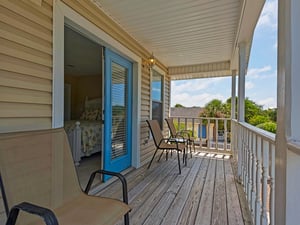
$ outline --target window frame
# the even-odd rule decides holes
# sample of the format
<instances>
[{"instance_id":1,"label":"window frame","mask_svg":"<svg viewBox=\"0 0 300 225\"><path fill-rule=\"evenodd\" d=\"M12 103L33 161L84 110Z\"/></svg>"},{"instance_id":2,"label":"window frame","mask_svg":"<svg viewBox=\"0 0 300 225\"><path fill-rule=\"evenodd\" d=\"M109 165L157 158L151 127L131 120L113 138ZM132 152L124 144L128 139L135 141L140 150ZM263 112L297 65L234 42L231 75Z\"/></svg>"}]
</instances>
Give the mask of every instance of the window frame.
<instances>
[{"instance_id":1,"label":"window frame","mask_svg":"<svg viewBox=\"0 0 300 225\"><path fill-rule=\"evenodd\" d=\"M161 89L161 100L162 112L161 121L159 121L160 125L161 125L161 129L163 129L163 125L165 116L165 79L166 74L165 73L163 70L156 66L153 66L150 70L150 119L153 119L153 101L156 102L160 102L152 99L152 91L153 85L152 87L153 75L154 71L160 75L161 75L162 80Z\"/></svg>"}]
</instances>

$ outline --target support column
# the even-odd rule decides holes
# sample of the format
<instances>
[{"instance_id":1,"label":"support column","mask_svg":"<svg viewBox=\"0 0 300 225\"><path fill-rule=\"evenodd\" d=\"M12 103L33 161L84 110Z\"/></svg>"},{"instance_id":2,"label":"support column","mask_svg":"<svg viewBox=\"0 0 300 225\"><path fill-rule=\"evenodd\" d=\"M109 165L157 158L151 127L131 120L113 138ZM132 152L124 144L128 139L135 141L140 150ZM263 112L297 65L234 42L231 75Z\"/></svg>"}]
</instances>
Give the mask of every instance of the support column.
<instances>
[{"instance_id":1,"label":"support column","mask_svg":"<svg viewBox=\"0 0 300 225\"><path fill-rule=\"evenodd\" d=\"M237 140L237 136L236 132L237 132L235 125L235 124L232 120L236 119L236 112L235 114L236 108L236 70L232 70L232 83L231 90L232 88L231 97L231 151L233 152L233 156L236 161L237 159L237 144L236 146Z\"/></svg>"},{"instance_id":2,"label":"support column","mask_svg":"<svg viewBox=\"0 0 300 225\"><path fill-rule=\"evenodd\" d=\"M279 5L278 18L278 60L277 91L277 105L278 109L277 116L277 124L275 160L275 225L279 225L284 224L289 225L298 224L300 220L299 207L300 209L300 198L299 194L300 186L300 123L299 118L300 108L299 104L300 98L300 91L299 87L300 83L300 79L299 75L300 65L299 61L300 55L300 28L298 24L300 17L299 13L300 9L300 2L297 0L288 0L284 1L278 1Z\"/></svg>"},{"instance_id":3,"label":"support column","mask_svg":"<svg viewBox=\"0 0 300 225\"><path fill-rule=\"evenodd\" d=\"M245 79L247 63L246 60L246 44L244 43L240 43L239 46L239 68L238 87L238 121L240 122L244 122L245 120L245 102L244 104L245 96Z\"/></svg>"},{"instance_id":4,"label":"support column","mask_svg":"<svg viewBox=\"0 0 300 225\"><path fill-rule=\"evenodd\" d=\"M235 102L236 98L236 70L233 70L232 73L232 86L231 101L231 119L236 119L236 112L235 114L236 108L236 100Z\"/></svg>"},{"instance_id":5,"label":"support column","mask_svg":"<svg viewBox=\"0 0 300 225\"><path fill-rule=\"evenodd\" d=\"M244 122L245 120L245 102L244 104L245 96L245 79L247 62L246 61L246 44L244 43L240 43L239 46L239 66L238 87L238 122ZM237 148L238 154L238 177L241 182L242 178L242 173L245 165L243 165L243 160L242 156L243 156L242 152L243 150L242 135L239 131L238 136L238 150Z\"/></svg>"}]
</instances>

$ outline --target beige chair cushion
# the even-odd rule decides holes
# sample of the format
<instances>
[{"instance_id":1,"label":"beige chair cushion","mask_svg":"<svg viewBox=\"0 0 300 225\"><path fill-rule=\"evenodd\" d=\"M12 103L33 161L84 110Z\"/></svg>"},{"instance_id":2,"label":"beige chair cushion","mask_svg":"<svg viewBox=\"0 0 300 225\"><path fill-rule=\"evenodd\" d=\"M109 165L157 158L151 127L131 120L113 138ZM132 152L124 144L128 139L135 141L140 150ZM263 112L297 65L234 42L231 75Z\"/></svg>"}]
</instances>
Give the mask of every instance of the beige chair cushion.
<instances>
[{"instance_id":1,"label":"beige chair cushion","mask_svg":"<svg viewBox=\"0 0 300 225\"><path fill-rule=\"evenodd\" d=\"M8 202L8 206L11 207L22 202L29 202L53 210L58 218L60 225L86 225L115 224L124 214L130 210L128 206L120 201L112 199L88 196L81 191L77 177L67 138L63 128L38 131L24 132L0 134L0 170ZM31 224L37 217L22 213L17 221L23 221L18 224Z\"/></svg>"}]
</instances>

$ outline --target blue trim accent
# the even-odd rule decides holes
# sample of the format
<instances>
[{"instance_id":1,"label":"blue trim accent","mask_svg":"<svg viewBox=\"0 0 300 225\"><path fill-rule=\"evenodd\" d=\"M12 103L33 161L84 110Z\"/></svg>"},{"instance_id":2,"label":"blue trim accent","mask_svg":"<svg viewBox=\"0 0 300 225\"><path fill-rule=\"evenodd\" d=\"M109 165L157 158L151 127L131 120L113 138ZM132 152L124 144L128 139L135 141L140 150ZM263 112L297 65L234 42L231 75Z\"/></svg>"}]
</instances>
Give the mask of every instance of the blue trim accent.
<instances>
[{"instance_id":1,"label":"blue trim accent","mask_svg":"<svg viewBox=\"0 0 300 225\"><path fill-rule=\"evenodd\" d=\"M132 67L132 63L117 54L106 48L105 49L105 62L104 69L105 67L104 83L105 81L104 90L104 102L104 117L105 115L104 122L104 169L116 172L120 172L127 168L131 167L132 150L131 152L132 140L132 95L133 91L132 90L133 86L132 84L133 80ZM127 85L126 114L126 130L127 128L126 137L126 148L127 154L111 161L111 136L112 126L111 128L112 120L112 98L111 100L112 92L112 64L113 62L118 64L127 69ZM109 177L105 176L105 181Z\"/></svg>"}]
</instances>

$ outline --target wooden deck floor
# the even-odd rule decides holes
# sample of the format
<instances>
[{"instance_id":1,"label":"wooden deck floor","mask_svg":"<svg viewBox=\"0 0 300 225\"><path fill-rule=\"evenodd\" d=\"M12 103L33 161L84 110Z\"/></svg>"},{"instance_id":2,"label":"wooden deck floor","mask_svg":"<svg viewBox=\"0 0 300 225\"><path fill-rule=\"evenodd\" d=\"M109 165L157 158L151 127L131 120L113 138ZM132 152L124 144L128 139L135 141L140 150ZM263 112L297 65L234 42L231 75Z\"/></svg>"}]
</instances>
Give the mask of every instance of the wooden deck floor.
<instances>
[{"instance_id":1,"label":"wooden deck floor","mask_svg":"<svg viewBox=\"0 0 300 225\"><path fill-rule=\"evenodd\" d=\"M245 219L243 208L240 203L241 201L235 181L230 159L219 156L201 153L195 153L192 158L189 158L187 166L182 166L182 174L178 175L178 167L176 157L173 157L166 162L163 158L159 163L155 162L148 171L145 165L141 168L133 171L126 175L129 191L129 203L132 208L130 215L130 224L135 225L215 225L239 225L248 224ZM120 198L121 196L119 184L113 183L107 188L100 192L101 196L115 197Z\"/></svg>"}]
</instances>

